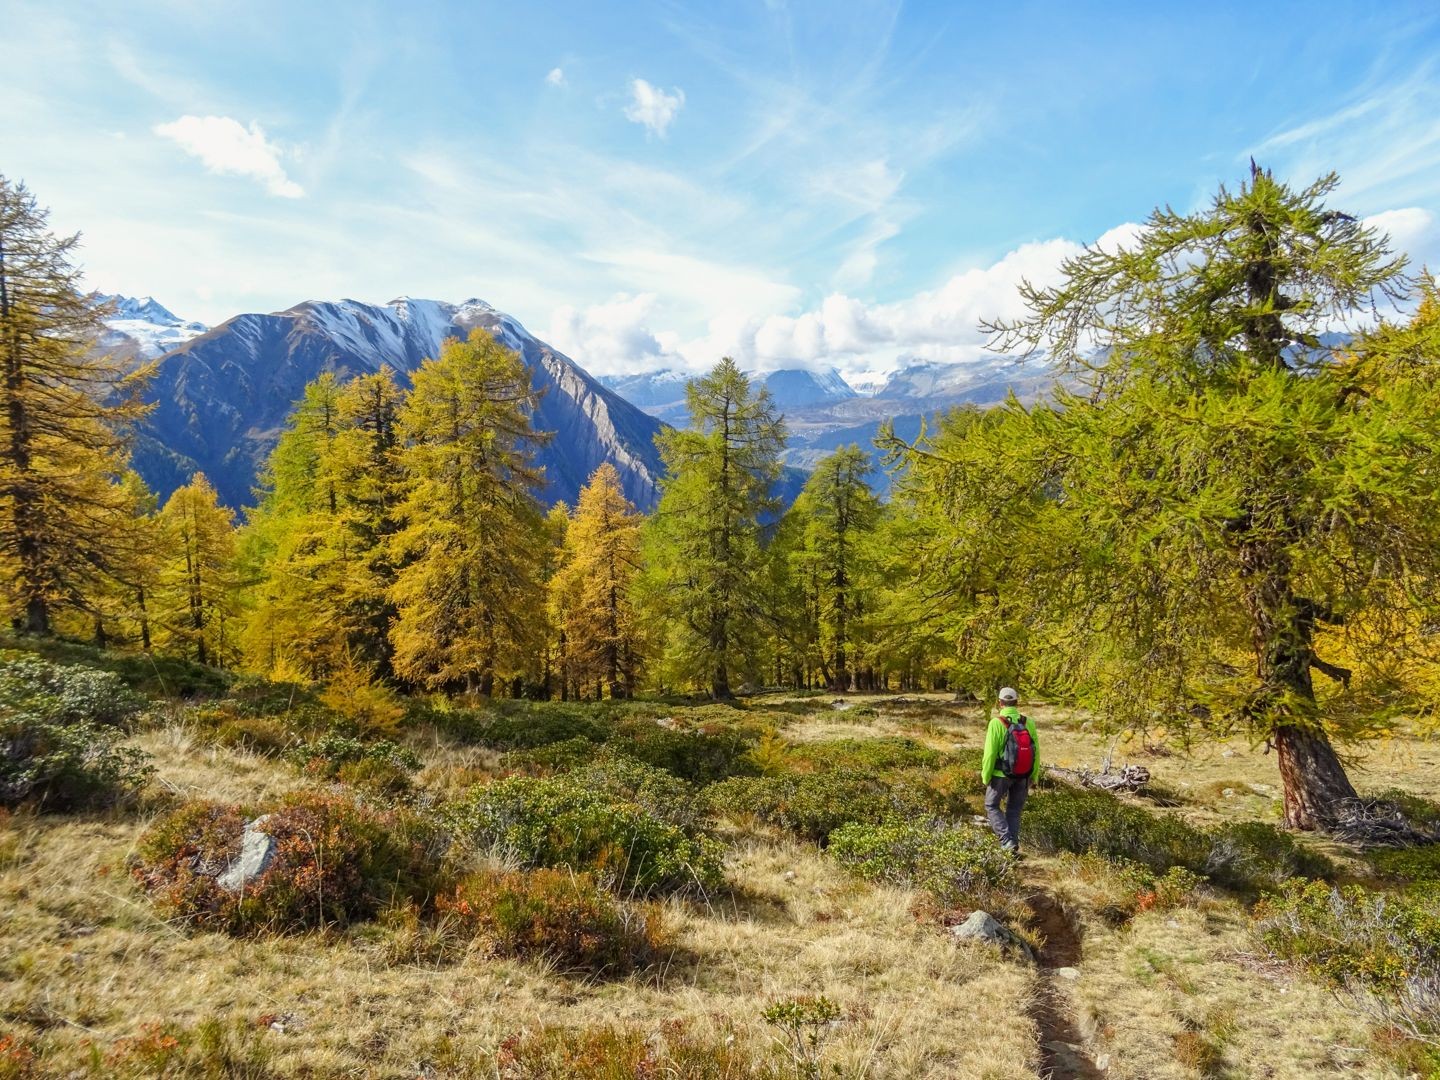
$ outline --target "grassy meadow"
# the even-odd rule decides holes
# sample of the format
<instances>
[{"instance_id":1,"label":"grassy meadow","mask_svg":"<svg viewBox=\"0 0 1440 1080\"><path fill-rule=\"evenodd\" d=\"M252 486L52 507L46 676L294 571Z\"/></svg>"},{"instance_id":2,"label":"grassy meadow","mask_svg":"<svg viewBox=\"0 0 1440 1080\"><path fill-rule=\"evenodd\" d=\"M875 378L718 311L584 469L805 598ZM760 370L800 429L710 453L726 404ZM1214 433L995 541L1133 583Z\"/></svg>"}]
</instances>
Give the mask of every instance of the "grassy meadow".
<instances>
[{"instance_id":1,"label":"grassy meadow","mask_svg":"<svg viewBox=\"0 0 1440 1080\"><path fill-rule=\"evenodd\" d=\"M1274 759L1238 741L1182 753L1111 742L1071 710L1034 705L1044 763L1096 766L1106 753L1152 770L1154 797L1080 793L1050 782L1031 795L1024 862L1011 864L977 823L983 710L942 696L757 696L733 706L676 703L411 702L378 730L321 703L309 688L224 679L196 667L147 672L132 659L75 649L51 655L67 672L115 670L100 687L137 686L147 694L122 736L154 766L125 799L52 809L23 804L0 818L0 1076L363 1077L1111 1077L1115 1078L1440 1076L1440 1056L1384 1008L1394 972L1368 970L1374 952L1317 956L1297 908L1266 908L1290 878L1304 877L1415 905L1419 938L1436 930L1423 881L1440 863L1419 848L1400 861L1281 831ZM322 823L299 856L285 848L240 904L215 890L213 849L233 858L241 821L295 806ZM1440 744L1400 737L1359 750L1349 764L1360 790L1440 791ZM957 940L948 930L982 907L1022 942L1007 948ZM382 863L374 854L397 836L417 837L423 860ZM189 832L184 813L198 802L237 808Z\"/></svg>"}]
</instances>

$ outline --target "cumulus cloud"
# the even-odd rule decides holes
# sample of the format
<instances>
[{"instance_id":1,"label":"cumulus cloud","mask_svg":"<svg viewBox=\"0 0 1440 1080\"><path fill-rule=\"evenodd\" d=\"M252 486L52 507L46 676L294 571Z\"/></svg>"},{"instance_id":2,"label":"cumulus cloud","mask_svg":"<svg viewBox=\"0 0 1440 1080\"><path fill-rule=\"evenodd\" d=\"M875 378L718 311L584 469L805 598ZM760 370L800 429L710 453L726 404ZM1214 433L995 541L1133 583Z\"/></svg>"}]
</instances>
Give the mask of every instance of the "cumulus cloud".
<instances>
[{"instance_id":1,"label":"cumulus cloud","mask_svg":"<svg viewBox=\"0 0 1440 1080\"><path fill-rule=\"evenodd\" d=\"M566 78L563 69L557 66L551 69L545 77L545 82L552 86L561 87L566 85Z\"/></svg>"},{"instance_id":2,"label":"cumulus cloud","mask_svg":"<svg viewBox=\"0 0 1440 1080\"><path fill-rule=\"evenodd\" d=\"M1440 231L1434 214L1424 208L1408 207L1381 212L1364 219L1364 224L1374 228L1388 236L1392 250L1407 254L1413 262L1423 262L1440 255Z\"/></svg>"},{"instance_id":3,"label":"cumulus cloud","mask_svg":"<svg viewBox=\"0 0 1440 1080\"><path fill-rule=\"evenodd\" d=\"M172 122L155 125L154 132L177 143L187 154L200 159L208 171L214 173L246 176L261 182L270 194L287 198L298 198L304 195L303 188L288 177L281 163L279 150L268 141L262 128L254 121L247 127L230 117L185 115Z\"/></svg>"},{"instance_id":4,"label":"cumulus cloud","mask_svg":"<svg viewBox=\"0 0 1440 1080\"><path fill-rule=\"evenodd\" d=\"M677 87L669 94L639 77L631 81L631 100L624 110L626 118L645 127L647 131L663 138L685 101L684 91Z\"/></svg>"},{"instance_id":5,"label":"cumulus cloud","mask_svg":"<svg viewBox=\"0 0 1440 1080\"><path fill-rule=\"evenodd\" d=\"M629 373L683 365L683 358L673 353L648 327L657 299L652 292L632 295L621 294L608 301L581 309L567 304L553 311L546 341L573 358L580 358L587 369L600 374Z\"/></svg>"}]
</instances>

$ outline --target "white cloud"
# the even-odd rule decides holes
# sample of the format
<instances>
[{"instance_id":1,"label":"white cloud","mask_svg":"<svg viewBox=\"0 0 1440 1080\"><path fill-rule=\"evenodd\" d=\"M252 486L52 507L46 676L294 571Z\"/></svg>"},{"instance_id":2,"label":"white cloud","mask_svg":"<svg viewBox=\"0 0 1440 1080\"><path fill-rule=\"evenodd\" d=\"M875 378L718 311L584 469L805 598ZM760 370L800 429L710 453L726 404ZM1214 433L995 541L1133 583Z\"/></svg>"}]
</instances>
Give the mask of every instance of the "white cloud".
<instances>
[{"instance_id":1,"label":"white cloud","mask_svg":"<svg viewBox=\"0 0 1440 1080\"><path fill-rule=\"evenodd\" d=\"M267 140L262 128L253 121L248 128L230 117L185 115L172 122L156 125L153 132L177 143L185 152L200 159L211 173L247 176L262 182L270 194L287 198L298 198L304 195L303 188L288 177L280 161L279 150Z\"/></svg>"},{"instance_id":2,"label":"white cloud","mask_svg":"<svg viewBox=\"0 0 1440 1080\"><path fill-rule=\"evenodd\" d=\"M1391 249L1396 252L1407 254L1414 263L1422 262L1440 253L1440 232L1435 215L1426 209L1415 207L1407 207L1382 212L1365 218L1363 223L1378 230L1389 237Z\"/></svg>"},{"instance_id":3,"label":"white cloud","mask_svg":"<svg viewBox=\"0 0 1440 1080\"><path fill-rule=\"evenodd\" d=\"M583 309L568 305L558 308L553 312L545 340L559 350L575 358L583 357L583 366L597 374L628 373L683 365L683 359L671 351L647 326L655 307L656 297L651 292L631 295L621 294L607 302L591 305Z\"/></svg>"},{"instance_id":4,"label":"white cloud","mask_svg":"<svg viewBox=\"0 0 1440 1080\"><path fill-rule=\"evenodd\" d=\"M668 93L637 77L631 84L631 103L625 107L624 114L631 121L645 126L648 131L663 138L685 100L684 91L675 87L672 93Z\"/></svg>"},{"instance_id":5,"label":"white cloud","mask_svg":"<svg viewBox=\"0 0 1440 1080\"><path fill-rule=\"evenodd\" d=\"M566 78L563 69L557 66L551 69L545 77L545 82L549 85L557 87L562 87L566 85Z\"/></svg>"}]
</instances>

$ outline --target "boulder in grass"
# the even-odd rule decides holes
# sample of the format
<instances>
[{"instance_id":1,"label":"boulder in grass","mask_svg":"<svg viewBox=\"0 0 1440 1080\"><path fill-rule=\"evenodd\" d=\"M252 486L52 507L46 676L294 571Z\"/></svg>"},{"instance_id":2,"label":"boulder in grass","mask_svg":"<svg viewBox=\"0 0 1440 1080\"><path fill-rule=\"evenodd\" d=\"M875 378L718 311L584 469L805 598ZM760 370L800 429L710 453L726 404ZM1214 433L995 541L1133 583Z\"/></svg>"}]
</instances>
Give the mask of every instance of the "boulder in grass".
<instances>
[{"instance_id":1,"label":"boulder in grass","mask_svg":"<svg viewBox=\"0 0 1440 1080\"><path fill-rule=\"evenodd\" d=\"M240 852L227 868L216 877L216 885L230 893L240 892L263 874L273 860L276 848L276 840L262 829L271 815L266 814L247 823L242 834Z\"/></svg>"},{"instance_id":2,"label":"boulder in grass","mask_svg":"<svg viewBox=\"0 0 1440 1080\"><path fill-rule=\"evenodd\" d=\"M1013 950L1033 962L1036 956L1028 943L1012 930L983 910L976 910L963 922L949 928L949 932L956 941L978 941L996 945L1006 952Z\"/></svg>"}]
</instances>

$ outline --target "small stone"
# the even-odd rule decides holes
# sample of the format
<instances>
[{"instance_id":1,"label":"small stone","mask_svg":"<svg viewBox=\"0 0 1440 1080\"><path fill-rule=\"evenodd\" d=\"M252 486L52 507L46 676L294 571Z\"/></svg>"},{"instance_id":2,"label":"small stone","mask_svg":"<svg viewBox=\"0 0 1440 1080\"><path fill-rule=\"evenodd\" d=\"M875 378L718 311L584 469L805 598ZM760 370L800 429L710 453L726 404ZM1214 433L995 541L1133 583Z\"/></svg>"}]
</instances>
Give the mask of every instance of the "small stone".
<instances>
[{"instance_id":1,"label":"small stone","mask_svg":"<svg viewBox=\"0 0 1440 1080\"><path fill-rule=\"evenodd\" d=\"M1095 1061L1096 1069L1100 1071L1107 1071L1110 1063L1110 1056L1107 1052L1098 1056Z\"/></svg>"},{"instance_id":2,"label":"small stone","mask_svg":"<svg viewBox=\"0 0 1440 1080\"><path fill-rule=\"evenodd\" d=\"M246 824L242 834L240 854L216 879L216 885L229 892L239 892L264 873L272 860L276 849L276 841L262 830L270 815L264 815Z\"/></svg>"},{"instance_id":3,"label":"small stone","mask_svg":"<svg viewBox=\"0 0 1440 1080\"><path fill-rule=\"evenodd\" d=\"M1232 758L1235 756L1235 752L1233 750L1226 748L1222 753L1222 757L1228 758Z\"/></svg>"},{"instance_id":4,"label":"small stone","mask_svg":"<svg viewBox=\"0 0 1440 1080\"><path fill-rule=\"evenodd\" d=\"M1235 789L1231 788L1226 788L1222 790L1222 795L1227 798L1235 797L1236 793Z\"/></svg>"},{"instance_id":5,"label":"small stone","mask_svg":"<svg viewBox=\"0 0 1440 1080\"><path fill-rule=\"evenodd\" d=\"M832 709L839 711L845 711L853 708L853 703L842 699L837 699L831 702Z\"/></svg>"},{"instance_id":6,"label":"small stone","mask_svg":"<svg viewBox=\"0 0 1440 1080\"><path fill-rule=\"evenodd\" d=\"M1079 970L1075 967L1067 966L1054 969L1053 973L1056 977L1072 981L1078 980L1080 976Z\"/></svg>"},{"instance_id":7,"label":"small stone","mask_svg":"<svg viewBox=\"0 0 1440 1080\"><path fill-rule=\"evenodd\" d=\"M795 871L791 870L787 870L782 876L785 881L791 881L795 880L797 876Z\"/></svg>"},{"instance_id":8,"label":"small stone","mask_svg":"<svg viewBox=\"0 0 1440 1080\"><path fill-rule=\"evenodd\" d=\"M976 910L964 922L949 928L949 933L957 940L975 940L997 945L1003 948L1015 949L1028 959L1034 961L1034 952L1026 942L1011 930L988 913L982 910Z\"/></svg>"}]
</instances>

